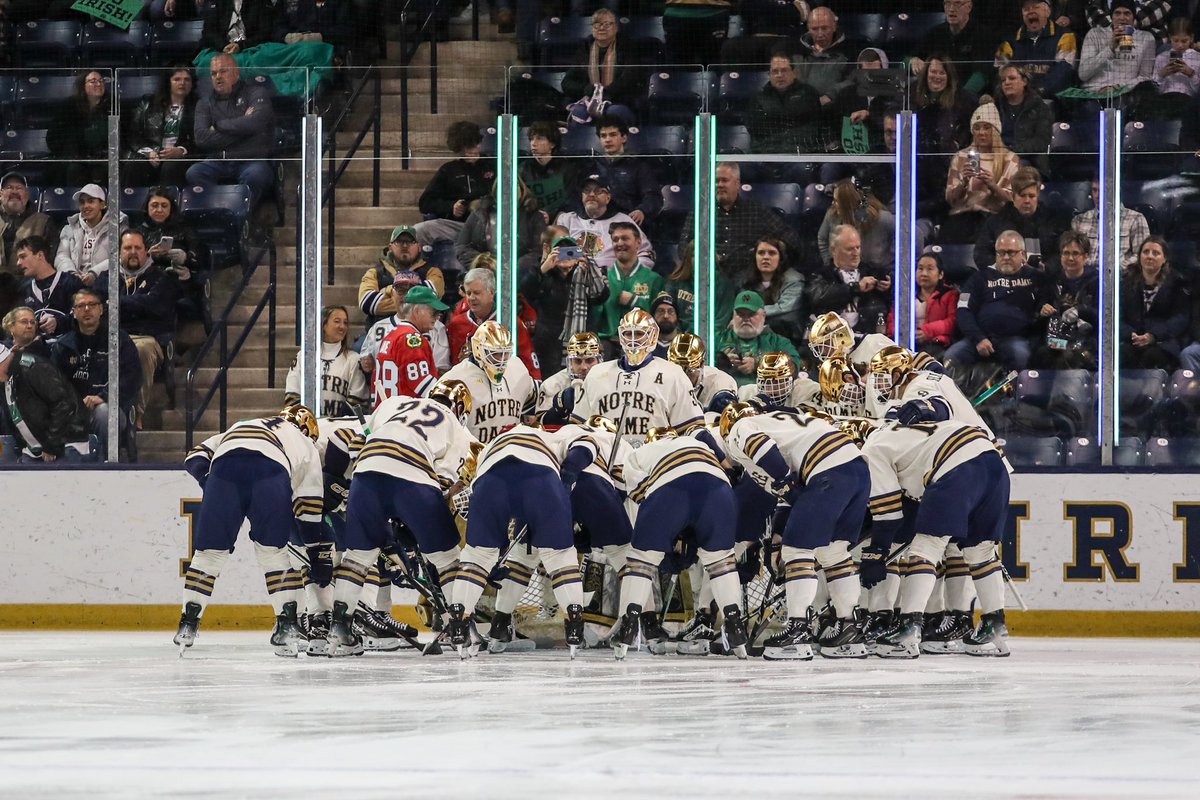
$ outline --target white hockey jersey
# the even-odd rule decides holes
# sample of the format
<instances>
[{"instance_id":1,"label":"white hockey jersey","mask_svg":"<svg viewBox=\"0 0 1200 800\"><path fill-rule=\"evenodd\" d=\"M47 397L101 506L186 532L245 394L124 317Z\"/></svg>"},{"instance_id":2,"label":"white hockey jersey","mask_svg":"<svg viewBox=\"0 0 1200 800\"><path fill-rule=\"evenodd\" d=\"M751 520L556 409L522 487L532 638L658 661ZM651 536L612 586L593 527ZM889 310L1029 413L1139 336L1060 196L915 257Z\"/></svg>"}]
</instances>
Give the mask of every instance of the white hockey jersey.
<instances>
[{"instance_id":1,"label":"white hockey jersey","mask_svg":"<svg viewBox=\"0 0 1200 800\"><path fill-rule=\"evenodd\" d=\"M624 490L624 463L633 448L625 441L602 429L593 430L579 425L572 424L563 426L558 429L559 433L578 438L589 437L595 444L597 452L596 459L583 471L602 478L613 485L619 490ZM614 464L610 472L608 459L613 455L614 440L618 442L613 460Z\"/></svg>"},{"instance_id":2,"label":"white hockey jersey","mask_svg":"<svg viewBox=\"0 0 1200 800\"><path fill-rule=\"evenodd\" d=\"M574 378L567 367L542 381L539 387L537 404L535 410L539 415L551 409L555 397L568 387L575 385L575 398L577 402L581 395L582 381Z\"/></svg>"},{"instance_id":3,"label":"white hockey jersey","mask_svg":"<svg viewBox=\"0 0 1200 800\"><path fill-rule=\"evenodd\" d=\"M465 423L469 431L481 442L487 444L503 430L519 423L523 413L531 413L536 402L538 390L524 363L514 355L509 360L499 384L493 384L482 369L469 359L464 359L441 376L439 383L454 379L461 381L467 386L472 398L472 410Z\"/></svg>"},{"instance_id":4,"label":"white hockey jersey","mask_svg":"<svg viewBox=\"0 0 1200 800\"><path fill-rule=\"evenodd\" d=\"M882 334L874 333L865 335L861 341L852 349L846 360L860 376L865 376L868 371L869 363L872 357L885 347L897 345L892 339Z\"/></svg>"},{"instance_id":5,"label":"white hockey jersey","mask_svg":"<svg viewBox=\"0 0 1200 800\"><path fill-rule=\"evenodd\" d=\"M641 445L651 427L669 427L681 431L703 420L703 412L693 393L691 382L682 368L661 358L651 357L632 370L623 371L620 360L606 361L592 368L584 382L583 396L577 400L571 418L572 422L580 423L596 413L618 421L624 412L624 421L620 434L634 446Z\"/></svg>"},{"instance_id":6,"label":"white hockey jersey","mask_svg":"<svg viewBox=\"0 0 1200 800\"><path fill-rule=\"evenodd\" d=\"M691 437L664 438L648 443L630 451L624 464L624 479L630 488L628 496L633 503L640 503L657 489L685 475L708 474L728 483L728 477L711 449L701 442Z\"/></svg>"},{"instance_id":7,"label":"white hockey jersey","mask_svg":"<svg viewBox=\"0 0 1200 800\"><path fill-rule=\"evenodd\" d=\"M728 456L745 469L754 481L769 491L774 480L758 463L773 448L777 448L790 472L806 484L814 475L860 458L860 452L849 437L836 426L812 416L784 411L775 411L744 418L735 423L726 440Z\"/></svg>"},{"instance_id":8,"label":"white hockey jersey","mask_svg":"<svg viewBox=\"0 0 1200 800\"><path fill-rule=\"evenodd\" d=\"M316 444L323 471L341 478L350 478L354 461L362 445L363 439L363 428L356 417L332 417L319 419L319 436Z\"/></svg>"},{"instance_id":9,"label":"white hockey jersey","mask_svg":"<svg viewBox=\"0 0 1200 800\"><path fill-rule=\"evenodd\" d=\"M414 483L433 487L443 491L459 480L459 473L469 454L473 437L441 402L421 398L393 397L384 400L366 423L370 431L357 457L354 474L369 472L386 474Z\"/></svg>"},{"instance_id":10,"label":"white hockey jersey","mask_svg":"<svg viewBox=\"0 0 1200 800\"><path fill-rule=\"evenodd\" d=\"M569 451L574 447L582 445L590 451L594 463L598 449L591 432L576 426L566 426L556 432L521 424L498 435L489 442L478 456L477 463L476 480L506 458L515 458L523 462L546 467L558 472Z\"/></svg>"},{"instance_id":11,"label":"white hockey jersey","mask_svg":"<svg viewBox=\"0 0 1200 800\"><path fill-rule=\"evenodd\" d=\"M220 436L220 441L212 449L214 463L224 455L241 450L259 453L278 463L287 470L292 488L294 516L302 521L321 522L323 510L324 485L320 458L314 443L294 425L277 417L244 420L235 424ZM205 443L212 441L218 437L213 437Z\"/></svg>"},{"instance_id":12,"label":"white hockey jersey","mask_svg":"<svg viewBox=\"0 0 1200 800\"><path fill-rule=\"evenodd\" d=\"M360 367L360 356L348 348L344 350L340 342L332 343L322 342L321 347L321 406L319 416L330 416L347 412L343 404L360 404L368 402L371 397L371 389L366 375ZM285 386L285 398L298 401L301 393L301 379L298 352L287 375Z\"/></svg>"},{"instance_id":13,"label":"white hockey jersey","mask_svg":"<svg viewBox=\"0 0 1200 800\"><path fill-rule=\"evenodd\" d=\"M443 373L449 369L452 362L449 346L448 336L444 323L438 319L430 331L422 335L430 342L434 356L434 361L439 373ZM399 322L398 315L392 315L376 321L367 331L360 348L360 356L369 356L373 358L377 356L380 344Z\"/></svg>"},{"instance_id":14,"label":"white hockey jersey","mask_svg":"<svg viewBox=\"0 0 1200 800\"><path fill-rule=\"evenodd\" d=\"M700 368L700 376L693 390L697 402L702 409L707 410L716 396L722 392L726 392L736 397L738 389L735 379L727 373L713 366L705 365Z\"/></svg>"},{"instance_id":15,"label":"white hockey jersey","mask_svg":"<svg viewBox=\"0 0 1200 800\"><path fill-rule=\"evenodd\" d=\"M899 519L901 515L901 500L904 495L919 501L928 485L952 469L981 454L996 451L989 435L981 429L955 420L933 423L902 425L892 419L885 422L867 438L862 450L871 472L871 488L870 511L878 519Z\"/></svg>"}]
</instances>

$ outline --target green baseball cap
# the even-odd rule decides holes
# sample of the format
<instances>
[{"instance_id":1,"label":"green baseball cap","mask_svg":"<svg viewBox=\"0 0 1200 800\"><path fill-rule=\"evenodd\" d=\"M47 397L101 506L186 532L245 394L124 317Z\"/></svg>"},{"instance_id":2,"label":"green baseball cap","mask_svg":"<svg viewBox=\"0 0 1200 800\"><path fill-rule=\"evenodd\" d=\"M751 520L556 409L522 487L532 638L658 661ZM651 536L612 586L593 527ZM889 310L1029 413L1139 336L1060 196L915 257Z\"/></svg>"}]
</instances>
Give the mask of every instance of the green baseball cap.
<instances>
[{"instance_id":1,"label":"green baseball cap","mask_svg":"<svg viewBox=\"0 0 1200 800\"><path fill-rule=\"evenodd\" d=\"M416 304L427 305L438 311L445 311L449 309L449 306L443 303L433 289L427 286L421 285L410 288L401 302L408 304Z\"/></svg>"},{"instance_id":2,"label":"green baseball cap","mask_svg":"<svg viewBox=\"0 0 1200 800\"><path fill-rule=\"evenodd\" d=\"M395 227L389 241L393 242L402 235L406 234L412 236L413 240L417 240L417 234L415 226L405 225Z\"/></svg>"},{"instance_id":3,"label":"green baseball cap","mask_svg":"<svg viewBox=\"0 0 1200 800\"><path fill-rule=\"evenodd\" d=\"M762 298L758 293L751 290L747 290L737 294L733 308L735 311L744 310L755 312L764 308L764 302Z\"/></svg>"}]
</instances>

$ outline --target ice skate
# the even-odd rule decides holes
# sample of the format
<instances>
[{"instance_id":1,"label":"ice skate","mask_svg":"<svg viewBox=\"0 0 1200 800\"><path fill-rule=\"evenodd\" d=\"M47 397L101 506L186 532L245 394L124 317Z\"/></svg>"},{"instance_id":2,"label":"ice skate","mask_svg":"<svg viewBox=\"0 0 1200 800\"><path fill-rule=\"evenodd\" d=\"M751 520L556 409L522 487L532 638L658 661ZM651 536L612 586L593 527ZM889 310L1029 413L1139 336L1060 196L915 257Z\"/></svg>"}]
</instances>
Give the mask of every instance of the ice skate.
<instances>
[{"instance_id":1,"label":"ice skate","mask_svg":"<svg viewBox=\"0 0 1200 800\"><path fill-rule=\"evenodd\" d=\"M363 650L362 642L352 629L352 617L345 602L336 601L333 608L327 641L327 655L334 657L362 655Z\"/></svg>"},{"instance_id":2,"label":"ice skate","mask_svg":"<svg viewBox=\"0 0 1200 800\"><path fill-rule=\"evenodd\" d=\"M826 631L833 626L837 619L836 614L832 606L827 604L816 616L811 625L811 630L813 635L812 644L812 649L815 654L820 654L821 650L821 643Z\"/></svg>"},{"instance_id":3,"label":"ice skate","mask_svg":"<svg viewBox=\"0 0 1200 800\"><path fill-rule=\"evenodd\" d=\"M1009 638L1003 609L997 611L984 614L977 628L965 636L963 641L966 653L975 656L985 656L1006 657L1011 654L1007 642Z\"/></svg>"},{"instance_id":4,"label":"ice skate","mask_svg":"<svg viewBox=\"0 0 1200 800\"><path fill-rule=\"evenodd\" d=\"M682 655L691 655L706 656L710 654L713 641L718 638L713 612L706 610L702 610L697 612L695 616L683 632L676 646L676 653Z\"/></svg>"},{"instance_id":5,"label":"ice skate","mask_svg":"<svg viewBox=\"0 0 1200 800\"><path fill-rule=\"evenodd\" d=\"M584 626L582 605L577 604L568 604L566 611L566 616L564 622L565 640L570 652L571 660L575 659L577 650L583 643L584 638L583 633Z\"/></svg>"},{"instance_id":6,"label":"ice skate","mask_svg":"<svg viewBox=\"0 0 1200 800\"><path fill-rule=\"evenodd\" d=\"M694 615L676 637L677 642L689 641L695 637L694 631L698 629L705 629L709 631L714 629L715 615L713 610L709 608L705 608L696 610Z\"/></svg>"},{"instance_id":7,"label":"ice skate","mask_svg":"<svg viewBox=\"0 0 1200 800\"><path fill-rule=\"evenodd\" d=\"M917 612L901 615L897 624L894 628L878 638L875 645L875 655L885 658L914 659L919 657L920 653L921 635L924 621L922 613Z\"/></svg>"},{"instance_id":8,"label":"ice skate","mask_svg":"<svg viewBox=\"0 0 1200 800\"><path fill-rule=\"evenodd\" d=\"M487 648L489 653L497 654L505 652L527 652L537 649L534 641L523 636L516 631L510 613L495 611L493 616L490 628L486 637L488 641Z\"/></svg>"},{"instance_id":9,"label":"ice skate","mask_svg":"<svg viewBox=\"0 0 1200 800\"><path fill-rule=\"evenodd\" d=\"M862 627L866 624L865 611L856 608L853 618L835 618L832 624L823 630L820 642L820 655L826 658L866 658L868 654Z\"/></svg>"},{"instance_id":10,"label":"ice skate","mask_svg":"<svg viewBox=\"0 0 1200 800\"><path fill-rule=\"evenodd\" d=\"M864 642L869 653L874 654L877 638L889 631L895 622L895 615L892 609L879 610L881 611L870 612L864 628Z\"/></svg>"},{"instance_id":11,"label":"ice skate","mask_svg":"<svg viewBox=\"0 0 1200 800\"><path fill-rule=\"evenodd\" d=\"M460 659L465 659L475 655L470 628L470 622L466 617L464 605L455 603L449 607L449 619L446 625L451 644L457 649Z\"/></svg>"},{"instance_id":12,"label":"ice skate","mask_svg":"<svg viewBox=\"0 0 1200 800\"><path fill-rule=\"evenodd\" d=\"M352 617L352 630L361 638L364 650L379 652L391 652L399 649L407 643L406 639L415 636L415 630L394 620L387 612L370 609L360 602Z\"/></svg>"},{"instance_id":13,"label":"ice skate","mask_svg":"<svg viewBox=\"0 0 1200 800\"><path fill-rule=\"evenodd\" d=\"M283 604L282 611L277 617L275 627L270 638L270 642L276 655L294 658L298 656L302 645L307 649L307 640L300 627L297 615L297 604L294 600Z\"/></svg>"},{"instance_id":14,"label":"ice skate","mask_svg":"<svg viewBox=\"0 0 1200 800\"><path fill-rule=\"evenodd\" d=\"M173 643L179 646L179 656L182 657L185 650L193 645L198 634L201 612L201 606L194 602L187 602L182 613L177 632L173 638Z\"/></svg>"},{"instance_id":15,"label":"ice skate","mask_svg":"<svg viewBox=\"0 0 1200 800\"><path fill-rule=\"evenodd\" d=\"M661 623L661 618L659 612L646 612L641 614L641 623L642 634L649 652L656 655L661 655L667 653L667 643L671 639Z\"/></svg>"},{"instance_id":16,"label":"ice skate","mask_svg":"<svg viewBox=\"0 0 1200 800\"><path fill-rule=\"evenodd\" d=\"M308 637L306 651L307 655L315 657L328 656L328 638L331 614L328 610L314 614L305 615L308 619L307 632Z\"/></svg>"},{"instance_id":17,"label":"ice skate","mask_svg":"<svg viewBox=\"0 0 1200 800\"><path fill-rule=\"evenodd\" d=\"M735 605L730 605L723 608L724 620L723 625L724 643L726 647L736 655L738 659L745 660L748 656L747 646L748 642L748 633L742 615L741 609Z\"/></svg>"},{"instance_id":18,"label":"ice skate","mask_svg":"<svg viewBox=\"0 0 1200 800\"><path fill-rule=\"evenodd\" d=\"M616 660L623 660L629 648L635 645L637 641L640 627L641 607L635 604L630 604L625 613L621 618L617 631L611 639L611 647Z\"/></svg>"},{"instance_id":19,"label":"ice skate","mask_svg":"<svg viewBox=\"0 0 1200 800\"><path fill-rule=\"evenodd\" d=\"M784 629L779 633L766 639L763 643L763 659L768 660L801 660L808 661L813 659L812 638L809 618L794 617L788 619Z\"/></svg>"},{"instance_id":20,"label":"ice skate","mask_svg":"<svg viewBox=\"0 0 1200 800\"><path fill-rule=\"evenodd\" d=\"M937 625L931 628L927 623L922 634L921 650L922 654L960 654L965 652L963 638L972 631L970 613L963 611L946 611L941 614Z\"/></svg>"}]
</instances>

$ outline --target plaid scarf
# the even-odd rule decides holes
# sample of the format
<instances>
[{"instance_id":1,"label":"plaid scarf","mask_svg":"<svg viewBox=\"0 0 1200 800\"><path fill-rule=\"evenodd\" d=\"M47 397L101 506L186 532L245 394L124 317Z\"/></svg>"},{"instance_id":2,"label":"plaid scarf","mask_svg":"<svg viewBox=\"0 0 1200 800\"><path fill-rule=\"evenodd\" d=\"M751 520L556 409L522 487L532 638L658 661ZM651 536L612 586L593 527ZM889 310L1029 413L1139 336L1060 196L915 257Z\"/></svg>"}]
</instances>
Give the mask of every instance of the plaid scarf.
<instances>
[{"instance_id":1,"label":"plaid scarf","mask_svg":"<svg viewBox=\"0 0 1200 800\"><path fill-rule=\"evenodd\" d=\"M615 76L617 48L615 42L609 46L605 54L602 69L599 62L600 47L594 41L590 48L588 72L589 80L593 86L597 84L607 87L611 85Z\"/></svg>"},{"instance_id":2,"label":"plaid scarf","mask_svg":"<svg viewBox=\"0 0 1200 800\"><path fill-rule=\"evenodd\" d=\"M590 302L604 293L607 287L607 278L605 272L589 257L584 263L576 267L568 277L568 296L563 327L560 339L565 344L572 335L586 331L588 327L589 308Z\"/></svg>"}]
</instances>

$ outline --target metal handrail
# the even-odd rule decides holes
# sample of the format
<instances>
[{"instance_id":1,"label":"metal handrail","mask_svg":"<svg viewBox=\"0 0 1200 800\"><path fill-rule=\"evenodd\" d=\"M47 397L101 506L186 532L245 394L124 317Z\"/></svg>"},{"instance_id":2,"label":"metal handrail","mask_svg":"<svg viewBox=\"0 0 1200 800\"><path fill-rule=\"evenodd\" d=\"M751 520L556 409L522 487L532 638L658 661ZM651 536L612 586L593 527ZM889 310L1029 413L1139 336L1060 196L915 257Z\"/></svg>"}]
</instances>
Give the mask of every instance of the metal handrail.
<instances>
[{"instance_id":1,"label":"metal handrail","mask_svg":"<svg viewBox=\"0 0 1200 800\"><path fill-rule=\"evenodd\" d=\"M276 352L277 261L273 243L269 259L269 283L231 350L228 346L228 323L231 316L258 269L260 261L256 259L232 295L220 318L194 358L186 376L186 447L189 451L194 443L194 434L200 418L207 410L215 394L220 390L219 413L219 428L224 431L228 424L228 373L266 306L268 310L268 388L275 388ZM218 373L197 408L194 391L196 376L204 359L218 342L221 356Z\"/></svg>"}]
</instances>

